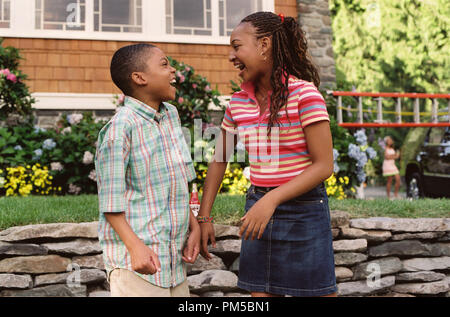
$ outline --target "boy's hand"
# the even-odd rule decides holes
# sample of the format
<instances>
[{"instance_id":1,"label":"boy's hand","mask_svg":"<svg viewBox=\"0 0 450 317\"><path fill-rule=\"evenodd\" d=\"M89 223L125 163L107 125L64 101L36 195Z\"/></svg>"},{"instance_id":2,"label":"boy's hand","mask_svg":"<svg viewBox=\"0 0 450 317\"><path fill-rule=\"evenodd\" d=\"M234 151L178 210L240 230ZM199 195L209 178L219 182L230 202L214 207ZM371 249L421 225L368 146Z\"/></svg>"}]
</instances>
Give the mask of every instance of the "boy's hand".
<instances>
[{"instance_id":1,"label":"boy's hand","mask_svg":"<svg viewBox=\"0 0 450 317\"><path fill-rule=\"evenodd\" d=\"M198 225L193 228L192 228L188 239L185 247L183 251L183 254L182 259L187 263L191 263L193 264L195 262L200 251L200 239L201 231L200 233L200 228Z\"/></svg>"},{"instance_id":2,"label":"boy's hand","mask_svg":"<svg viewBox=\"0 0 450 317\"><path fill-rule=\"evenodd\" d=\"M157 254L147 246L143 243L139 243L134 248L130 250L131 262L133 271L142 274L147 274L154 275L157 271L161 271L161 265L158 258Z\"/></svg>"},{"instance_id":3,"label":"boy's hand","mask_svg":"<svg viewBox=\"0 0 450 317\"><path fill-rule=\"evenodd\" d=\"M209 240L211 240L211 244L215 249L216 245L214 227L212 223L208 222L209 223L204 223L200 224L201 232L201 254L205 259L209 261L212 257L208 251L208 244Z\"/></svg>"}]
</instances>

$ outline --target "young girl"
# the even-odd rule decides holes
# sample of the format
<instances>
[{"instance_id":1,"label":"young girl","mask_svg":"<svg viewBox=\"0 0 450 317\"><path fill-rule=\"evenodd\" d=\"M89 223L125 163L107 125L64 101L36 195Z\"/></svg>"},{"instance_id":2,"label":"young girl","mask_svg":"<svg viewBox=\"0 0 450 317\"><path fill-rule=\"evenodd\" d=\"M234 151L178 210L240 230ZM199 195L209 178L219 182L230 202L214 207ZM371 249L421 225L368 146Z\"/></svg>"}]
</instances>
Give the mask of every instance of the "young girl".
<instances>
[{"instance_id":1,"label":"young girl","mask_svg":"<svg viewBox=\"0 0 450 317\"><path fill-rule=\"evenodd\" d=\"M227 166L227 159L234 150L238 135L248 151L251 171L251 186L247 194L244 216L240 230L242 238L238 286L251 292L252 296L334 296L337 290L336 286L328 201L323 181L331 175L333 170L332 141L325 103L317 88L320 83L318 73L307 54L307 43L303 32L293 18L266 12L258 12L244 18L234 30L230 38L232 49L228 58L240 72L239 76L243 79L242 90L234 94L226 110L222 125L222 133L217 142L215 157L209 165L199 217L202 234L202 255L209 260L208 245L209 239L215 248L214 230L211 223L210 212Z\"/></svg>"},{"instance_id":2,"label":"young girl","mask_svg":"<svg viewBox=\"0 0 450 317\"><path fill-rule=\"evenodd\" d=\"M400 181L401 183L399 172L395 164L395 160L399 158L399 153L394 150L393 146L394 142L390 136L386 136L384 139L386 147L385 148L384 159L382 168L383 172L383 176L387 177L386 191L388 199L390 199L390 195L392 180L393 177L395 177L395 182L394 197L398 199L398 194L400 186Z\"/></svg>"}]
</instances>

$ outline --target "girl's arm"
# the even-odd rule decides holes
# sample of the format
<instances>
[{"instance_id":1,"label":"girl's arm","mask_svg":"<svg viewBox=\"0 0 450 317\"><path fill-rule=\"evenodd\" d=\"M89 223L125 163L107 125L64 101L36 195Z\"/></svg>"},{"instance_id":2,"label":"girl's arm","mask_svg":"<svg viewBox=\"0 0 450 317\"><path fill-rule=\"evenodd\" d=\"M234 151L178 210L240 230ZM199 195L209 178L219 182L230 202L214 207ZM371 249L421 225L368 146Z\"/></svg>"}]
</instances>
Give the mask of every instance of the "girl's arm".
<instances>
[{"instance_id":1,"label":"girl's arm","mask_svg":"<svg viewBox=\"0 0 450 317\"><path fill-rule=\"evenodd\" d=\"M185 247L184 247L182 259L187 263L191 263L193 264L196 260L200 250L200 241L201 233L199 225L192 211L189 211L189 227L190 231L188 239Z\"/></svg>"},{"instance_id":2,"label":"girl's arm","mask_svg":"<svg viewBox=\"0 0 450 317\"><path fill-rule=\"evenodd\" d=\"M291 199L307 192L312 189L325 180L332 174L333 170L332 138L328 121L321 121L304 128L305 137L312 163L302 173L286 183L269 192L252 207L242 219L243 221L240 231L241 237L245 231L245 240L251 235L253 240L258 235L258 240L262 235L266 226L278 205Z\"/></svg>"},{"instance_id":3,"label":"girl's arm","mask_svg":"<svg viewBox=\"0 0 450 317\"><path fill-rule=\"evenodd\" d=\"M203 188L203 192L199 214L199 216L210 216L212 208L214 202L221 183L222 183L229 158L233 153L237 142L237 136L227 132L223 129L222 129L216 144L214 157L208 166L207 174ZM215 241L214 228L212 223L200 223L201 231L201 255L206 259L211 259L211 256L208 251L208 243L210 239L212 244L215 248Z\"/></svg>"},{"instance_id":4,"label":"girl's arm","mask_svg":"<svg viewBox=\"0 0 450 317\"><path fill-rule=\"evenodd\" d=\"M312 189L325 180L330 177L333 172L333 148L331 132L327 121L322 121L308 126L304 128L304 132L308 149L312 162L312 164L308 167L299 175L288 182L269 192L270 196L276 203L278 205L289 200L305 193Z\"/></svg>"}]
</instances>

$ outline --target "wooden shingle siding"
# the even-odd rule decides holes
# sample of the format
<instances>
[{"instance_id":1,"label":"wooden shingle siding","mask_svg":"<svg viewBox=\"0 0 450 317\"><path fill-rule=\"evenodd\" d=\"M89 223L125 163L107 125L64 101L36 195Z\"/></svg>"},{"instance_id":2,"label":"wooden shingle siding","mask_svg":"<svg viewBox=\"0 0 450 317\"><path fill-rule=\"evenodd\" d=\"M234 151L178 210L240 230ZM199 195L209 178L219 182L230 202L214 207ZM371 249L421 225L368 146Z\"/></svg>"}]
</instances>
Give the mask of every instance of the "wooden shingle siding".
<instances>
[{"instance_id":1,"label":"wooden shingle siding","mask_svg":"<svg viewBox=\"0 0 450 317\"><path fill-rule=\"evenodd\" d=\"M111 81L109 70L110 61L114 51L123 46L135 43L136 42L90 40L51 39L5 38L3 45L19 48L24 59L20 63L20 69L29 76L27 82L32 92L89 93L121 93ZM205 77L211 82L212 88L217 87L221 93L228 96L231 92L230 79L239 82L238 73L228 61L230 47L226 45L187 44L169 43L151 43L158 46L168 55L193 67L197 73ZM287 16L297 16L297 0L275 0L275 12L280 12Z\"/></svg>"}]
</instances>

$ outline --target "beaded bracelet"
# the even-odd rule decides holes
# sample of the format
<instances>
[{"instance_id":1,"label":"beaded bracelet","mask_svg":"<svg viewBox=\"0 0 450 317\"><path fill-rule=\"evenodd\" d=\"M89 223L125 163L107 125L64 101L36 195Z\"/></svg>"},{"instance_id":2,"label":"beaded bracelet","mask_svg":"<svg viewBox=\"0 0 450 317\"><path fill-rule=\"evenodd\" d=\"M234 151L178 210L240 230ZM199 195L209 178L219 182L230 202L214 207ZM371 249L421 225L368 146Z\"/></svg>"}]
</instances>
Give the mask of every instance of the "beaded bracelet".
<instances>
[{"instance_id":1,"label":"beaded bracelet","mask_svg":"<svg viewBox=\"0 0 450 317\"><path fill-rule=\"evenodd\" d=\"M198 216L196 217L199 224L204 223L214 223L213 217L211 216L212 217L202 216Z\"/></svg>"}]
</instances>

